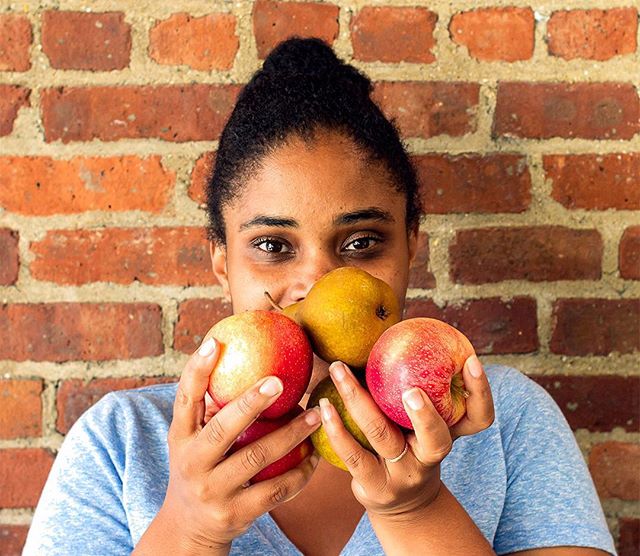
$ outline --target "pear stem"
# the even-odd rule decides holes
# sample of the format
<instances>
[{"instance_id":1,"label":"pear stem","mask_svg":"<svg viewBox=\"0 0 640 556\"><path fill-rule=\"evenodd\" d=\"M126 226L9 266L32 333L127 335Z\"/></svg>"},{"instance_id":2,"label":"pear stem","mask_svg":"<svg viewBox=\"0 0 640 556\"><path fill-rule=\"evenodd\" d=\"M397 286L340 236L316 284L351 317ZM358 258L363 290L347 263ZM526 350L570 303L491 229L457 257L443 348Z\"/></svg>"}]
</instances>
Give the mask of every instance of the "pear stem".
<instances>
[{"instance_id":1,"label":"pear stem","mask_svg":"<svg viewBox=\"0 0 640 556\"><path fill-rule=\"evenodd\" d=\"M281 312L283 311L283 308L275 302L267 290L266 292L265 290L264 294L270 303L273 307L275 309Z\"/></svg>"}]
</instances>

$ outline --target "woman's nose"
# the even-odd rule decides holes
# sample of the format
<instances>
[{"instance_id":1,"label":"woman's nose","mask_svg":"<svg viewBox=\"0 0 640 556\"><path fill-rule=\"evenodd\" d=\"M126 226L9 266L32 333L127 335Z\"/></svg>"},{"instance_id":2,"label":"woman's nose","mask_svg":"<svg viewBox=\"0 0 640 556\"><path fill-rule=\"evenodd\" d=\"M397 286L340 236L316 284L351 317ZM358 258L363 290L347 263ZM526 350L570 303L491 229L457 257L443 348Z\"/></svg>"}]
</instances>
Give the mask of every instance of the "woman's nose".
<instances>
[{"instance_id":1,"label":"woman's nose","mask_svg":"<svg viewBox=\"0 0 640 556\"><path fill-rule=\"evenodd\" d=\"M323 252L316 252L300 264L293 275L289 295L291 302L297 302L303 300L307 295L309 291L316 281L327 273L334 269L344 265L340 259L329 253Z\"/></svg>"}]
</instances>

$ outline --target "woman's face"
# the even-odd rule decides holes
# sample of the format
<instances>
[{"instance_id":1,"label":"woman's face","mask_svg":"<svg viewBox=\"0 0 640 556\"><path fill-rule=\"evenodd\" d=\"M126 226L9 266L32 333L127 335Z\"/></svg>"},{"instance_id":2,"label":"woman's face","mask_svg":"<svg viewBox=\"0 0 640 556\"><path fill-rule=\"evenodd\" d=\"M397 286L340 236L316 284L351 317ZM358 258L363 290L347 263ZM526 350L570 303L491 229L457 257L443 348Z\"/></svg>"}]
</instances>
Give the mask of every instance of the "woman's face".
<instances>
[{"instance_id":1,"label":"woman's face","mask_svg":"<svg viewBox=\"0 0 640 556\"><path fill-rule=\"evenodd\" d=\"M227 243L226 248L211 245L213 268L226 296L231 299L233 312L272 308L265 296L265 290L282 307L304 299L314 282L332 269L344 266L357 266L390 284L403 308L408 281L409 266L416 249L416 233L407 234L405 219L405 196L395 191L390 179L379 167L368 164L358 157L350 140L334 132L319 131L312 146L306 146L301 139L293 139L264 160L261 169L247 182L240 195L223 211Z\"/></svg>"}]
</instances>

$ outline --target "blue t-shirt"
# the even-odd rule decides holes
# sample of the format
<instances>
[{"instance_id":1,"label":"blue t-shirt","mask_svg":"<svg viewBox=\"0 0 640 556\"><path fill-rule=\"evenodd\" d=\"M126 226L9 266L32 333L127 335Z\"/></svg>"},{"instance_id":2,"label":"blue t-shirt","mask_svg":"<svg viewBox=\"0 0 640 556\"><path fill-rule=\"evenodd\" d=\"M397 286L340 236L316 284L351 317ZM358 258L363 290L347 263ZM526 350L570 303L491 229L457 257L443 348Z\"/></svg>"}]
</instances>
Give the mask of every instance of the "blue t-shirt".
<instances>
[{"instance_id":1,"label":"blue t-shirt","mask_svg":"<svg viewBox=\"0 0 640 556\"><path fill-rule=\"evenodd\" d=\"M486 371L493 393L496 415L491 427L472 436L459 438L441 465L442 480L463 506L499 555L539 547L566 545L600 548L615 555L615 549L590 474L572 432L557 405L543 388L517 370L502 366L487 366ZM62 555L117 555L130 553L162 505L168 481L168 454L166 438L171 419L176 384L165 384L108 394L86 412L69 431L58 454L35 512L23 554ZM257 519L247 531L233 542L232 555L301 555L268 513ZM341 555L382 555L383 551L365 512Z\"/></svg>"}]
</instances>

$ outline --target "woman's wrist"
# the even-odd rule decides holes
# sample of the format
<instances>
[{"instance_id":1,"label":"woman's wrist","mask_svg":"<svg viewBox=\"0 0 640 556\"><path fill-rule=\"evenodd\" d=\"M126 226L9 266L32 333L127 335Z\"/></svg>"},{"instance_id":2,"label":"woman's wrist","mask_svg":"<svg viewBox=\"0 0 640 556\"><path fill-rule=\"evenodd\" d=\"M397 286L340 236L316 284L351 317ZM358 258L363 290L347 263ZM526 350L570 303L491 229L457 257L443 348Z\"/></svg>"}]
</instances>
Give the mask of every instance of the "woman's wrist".
<instances>
[{"instance_id":1,"label":"woman's wrist","mask_svg":"<svg viewBox=\"0 0 640 556\"><path fill-rule=\"evenodd\" d=\"M422 500L418 501L413 505L402 508L397 508L392 511L366 510L371 522L386 523L390 525L399 525L399 526L422 522L425 518L426 513L432 505L436 502L442 491L442 483L439 478L431 484L425 487L426 494Z\"/></svg>"}]
</instances>

